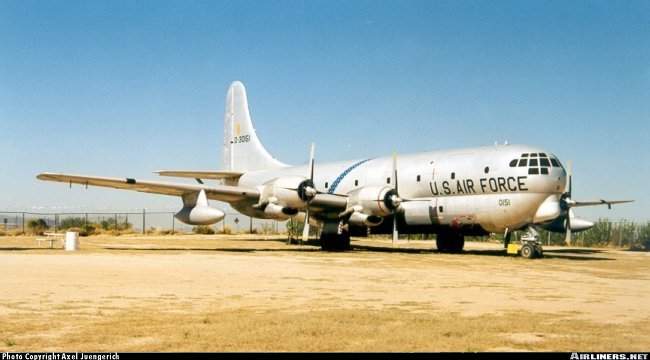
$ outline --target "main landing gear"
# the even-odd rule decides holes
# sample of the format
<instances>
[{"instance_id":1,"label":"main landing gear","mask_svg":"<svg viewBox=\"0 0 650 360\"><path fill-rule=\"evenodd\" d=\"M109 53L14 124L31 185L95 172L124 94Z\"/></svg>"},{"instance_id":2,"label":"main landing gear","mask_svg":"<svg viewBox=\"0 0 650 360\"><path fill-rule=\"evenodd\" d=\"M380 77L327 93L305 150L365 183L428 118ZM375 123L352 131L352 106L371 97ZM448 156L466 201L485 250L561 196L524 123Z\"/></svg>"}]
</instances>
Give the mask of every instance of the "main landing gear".
<instances>
[{"instance_id":1,"label":"main landing gear","mask_svg":"<svg viewBox=\"0 0 650 360\"><path fill-rule=\"evenodd\" d=\"M539 234L534 228L528 227L525 235L518 241L514 243L510 243L512 233L506 229L506 233L504 235L504 245L506 248L508 254L515 254L520 253L522 257L529 259L539 258L543 257L543 251L541 242L539 240Z\"/></svg>"},{"instance_id":2,"label":"main landing gear","mask_svg":"<svg viewBox=\"0 0 650 360\"><path fill-rule=\"evenodd\" d=\"M441 230L436 236L436 245L439 252L444 253L459 253L463 251L465 241L464 239L464 235L458 231L448 230Z\"/></svg>"},{"instance_id":3,"label":"main landing gear","mask_svg":"<svg viewBox=\"0 0 650 360\"><path fill-rule=\"evenodd\" d=\"M334 221L326 221L323 226L322 232L320 238L321 246L322 250L331 251L339 251L348 250L350 247L350 235L346 225L341 221L338 220Z\"/></svg>"}]
</instances>

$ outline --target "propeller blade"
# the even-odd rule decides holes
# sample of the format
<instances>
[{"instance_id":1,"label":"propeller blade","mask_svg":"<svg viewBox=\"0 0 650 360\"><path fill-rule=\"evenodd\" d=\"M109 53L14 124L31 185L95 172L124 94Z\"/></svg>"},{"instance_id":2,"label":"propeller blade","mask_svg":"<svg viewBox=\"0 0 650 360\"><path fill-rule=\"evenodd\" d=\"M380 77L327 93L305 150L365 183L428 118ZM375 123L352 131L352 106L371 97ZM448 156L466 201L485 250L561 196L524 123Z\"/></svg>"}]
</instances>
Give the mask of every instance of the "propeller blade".
<instances>
[{"instance_id":1,"label":"propeller blade","mask_svg":"<svg viewBox=\"0 0 650 360\"><path fill-rule=\"evenodd\" d=\"M313 198L313 194L309 194L311 195L307 201L307 207L305 217L305 222L303 228L302 241L307 242L308 240L310 227L309 223L310 209L310 203ZM309 175L309 179L311 182L311 186L313 186L313 182L315 161L315 142L311 142L310 149L309 168L310 166ZM313 191L314 189L310 189Z\"/></svg>"},{"instance_id":2,"label":"propeller blade","mask_svg":"<svg viewBox=\"0 0 650 360\"><path fill-rule=\"evenodd\" d=\"M304 224L302 236L302 240L303 242L307 242L308 241L309 233L309 205L306 210L305 222Z\"/></svg>"},{"instance_id":3,"label":"propeller blade","mask_svg":"<svg viewBox=\"0 0 650 360\"><path fill-rule=\"evenodd\" d=\"M397 227L397 211L398 205L393 210L393 222L392 245L393 248L397 247L397 244L399 235ZM397 153L393 153L393 176L395 191L397 197L399 196L398 187L397 164Z\"/></svg>"},{"instance_id":4,"label":"propeller blade","mask_svg":"<svg viewBox=\"0 0 650 360\"><path fill-rule=\"evenodd\" d=\"M310 146L310 159L309 157L310 174L309 179L313 181L314 175L314 169L315 161L314 157L315 151L315 142L312 142Z\"/></svg>"},{"instance_id":5,"label":"propeller blade","mask_svg":"<svg viewBox=\"0 0 650 360\"><path fill-rule=\"evenodd\" d=\"M393 153L393 176L395 191L399 194L398 186L397 169L397 153Z\"/></svg>"},{"instance_id":6,"label":"propeller blade","mask_svg":"<svg viewBox=\"0 0 650 360\"><path fill-rule=\"evenodd\" d=\"M572 177L571 172L572 162L571 160L567 160L567 175L568 187L566 191L566 194L567 192L569 199L572 195Z\"/></svg>"},{"instance_id":7,"label":"propeller blade","mask_svg":"<svg viewBox=\"0 0 650 360\"><path fill-rule=\"evenodd\" d=\"M396 213L394 213L393 220L393 228L392 241L392 245L393 247L397 247L398 237L399 236L397 228L397 222Z\"/></svg>"},{"instance_id":8,"label":"propeller blade","mask_svg":"<svg viewBox=\"0 0 650 360\"><path fill-rule=\"evenodd\" d=\"M567 214L567 215L565 235L565 242L567 245L571 245L572 236L571 229L570 218L571 216L569 211Z\"/></svg>"}]
</instances>

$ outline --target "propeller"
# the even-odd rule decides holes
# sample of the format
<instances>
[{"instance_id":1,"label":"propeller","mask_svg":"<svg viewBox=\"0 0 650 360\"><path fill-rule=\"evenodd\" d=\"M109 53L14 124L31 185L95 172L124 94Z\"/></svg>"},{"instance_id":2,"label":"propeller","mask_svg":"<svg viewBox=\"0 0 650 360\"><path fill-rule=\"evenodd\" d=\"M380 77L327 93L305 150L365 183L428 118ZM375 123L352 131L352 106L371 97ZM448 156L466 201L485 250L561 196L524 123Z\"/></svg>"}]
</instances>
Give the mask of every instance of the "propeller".
<instances>
[{"instance_id":1,"label":"propeller","mask_svg":"<svg viewBox=\"0 0 650 360\"><path fill-rule=\"evenodd\" d=\"M307 242L309 234L309 227L310 205L311 201L317 193L313 180L314 174L314 166L315 142L312 142L310 148L309 169L309 179L305 180L301 185L300 190L300 194L301 198L307 202L307 206L306 210L304 227L303 228L302 241Z\"/></svg>"},{"instance_id":2,"label":"propeller","mask_svg":"<svg viewBox=\"0 0 650 360\"><path fill-rule=\"evenodd\" d=\"M396 248L398 240L397 217L397 213L402 200L399 196L398 188L397 165L397 153L393 153L393 160L392 173L394 184L394 191L388 193L388 195L386 199L388 203L386 205L392 210L393 216L392 246Z\"/></svg>"},{"instance_id":3,"label":"propeller","mask_svg":"<svg viewBox=\"0 0 650 360\"><path fill-rule=\"evenodd\" d=\"M567 190L562 194L560 204L562 210L566 211L565 238L565 243L569 246L571 243L571 235L572 237L571 228L571 207L576 203L571 199L572 193L572 184L571 169L572 161L567 159L567 181L568 183Z\"/></svg>"}]
</instances>

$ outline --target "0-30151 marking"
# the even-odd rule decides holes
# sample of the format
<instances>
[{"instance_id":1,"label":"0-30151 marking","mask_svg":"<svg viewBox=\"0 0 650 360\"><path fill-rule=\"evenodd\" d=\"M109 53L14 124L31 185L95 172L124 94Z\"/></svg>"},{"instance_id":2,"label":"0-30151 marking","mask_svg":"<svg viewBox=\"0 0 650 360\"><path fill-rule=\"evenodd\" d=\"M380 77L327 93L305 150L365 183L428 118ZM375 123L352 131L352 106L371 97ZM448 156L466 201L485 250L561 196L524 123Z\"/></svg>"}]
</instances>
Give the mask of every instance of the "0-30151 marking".
<instances>
[{"instance_id":1,"label":"0-30151 marking","mask_svg":"<svg viewBox=\"0 0 650 360\"><path fill-rule=\"evenodd\" d=\"M235 136L233 139L233 144L242 143L250 142L250 135L243 135L241 136Z\"/></svg>"}]
</instances>

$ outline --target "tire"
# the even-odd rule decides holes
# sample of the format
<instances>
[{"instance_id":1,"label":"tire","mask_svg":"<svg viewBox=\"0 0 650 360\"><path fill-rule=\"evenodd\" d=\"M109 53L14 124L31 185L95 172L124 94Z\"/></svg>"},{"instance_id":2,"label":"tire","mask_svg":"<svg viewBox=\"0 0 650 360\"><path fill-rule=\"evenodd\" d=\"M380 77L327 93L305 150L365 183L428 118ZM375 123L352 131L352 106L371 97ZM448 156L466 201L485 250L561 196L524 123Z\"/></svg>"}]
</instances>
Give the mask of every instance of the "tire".
<instances>
[{"instance_id":1,"label":"tire","mask_svg":"<svg viewBox=\"0 0 650 360\"><path fill-rule=\"evenodd\" d=\"M543 256L543 250L541 246L537 245L535 247L535 257L538 258L542 258Z\"/></svg>"},{"instance_id":2,"label":"tire","mask_svg":"<svg viewBox=\"0 0 650 360\"><path fill-rule=\"evenodd\" d=\"M442 231L437 234L436 246L439 252L444 253L459 253L463 251L464 245L464 237L461 233L453 231Z\"/></svg>"},{"instance_id":3,"label":"tire","mask_svg":"<svg viewBox=\"0 0 650 360\"><path fill-rule=\"evenodd\" d=\"M445 253L449 252L449 240L446 238L442 237L442 234L438 234L437 237L436 244L437 248L440 253Z\"/></svg>"},{"instance_id":4,"label":"tire","mask_svg":"<svg viewBox=\"0 0 650 360\"><path fill-rule=\"evenodd\" d=\"M536 252L534 246L530 244L526 244L522 246L521 251L521 256L528 259L532 259L535 258Z\"/></svg>"},{"instance_id":5,"label":"tire","mask_svg":"<svg viewBox=\"0 0 650 360\"><path fill-rule=\"evenodd\" d=\"M339 251L348 250L350 247L350 236L349 232L343 230L340 234L340 225L338 221L335 222L326 222L324 225L320 240L321 242L321 249L325 251Z\"/></svg>"}]
</instances>

